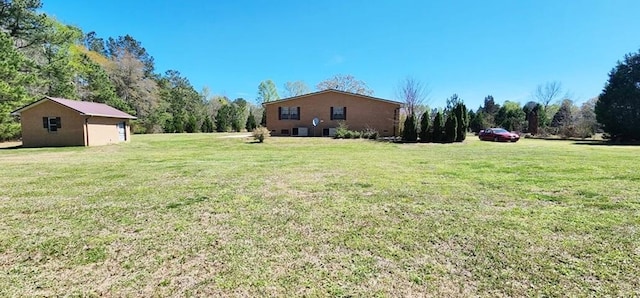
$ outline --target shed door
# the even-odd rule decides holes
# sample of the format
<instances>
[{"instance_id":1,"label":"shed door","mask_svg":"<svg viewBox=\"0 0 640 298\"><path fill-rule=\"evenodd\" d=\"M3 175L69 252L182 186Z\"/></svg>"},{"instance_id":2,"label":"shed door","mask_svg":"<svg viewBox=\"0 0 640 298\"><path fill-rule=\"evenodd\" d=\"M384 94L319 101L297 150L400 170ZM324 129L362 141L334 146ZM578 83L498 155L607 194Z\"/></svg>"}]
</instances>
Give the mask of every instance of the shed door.
<instances>
[{"instance_id":1,"label":"shed door","mask_svg":"<svg viewBox=\"0 0 640 298\"><path fill-rule=\"evenodd\" d=\"M121 122L117 124L119 136L119 140L122 141L126 141L126 127L125 122Z\"/></svg>"}]
</instances>

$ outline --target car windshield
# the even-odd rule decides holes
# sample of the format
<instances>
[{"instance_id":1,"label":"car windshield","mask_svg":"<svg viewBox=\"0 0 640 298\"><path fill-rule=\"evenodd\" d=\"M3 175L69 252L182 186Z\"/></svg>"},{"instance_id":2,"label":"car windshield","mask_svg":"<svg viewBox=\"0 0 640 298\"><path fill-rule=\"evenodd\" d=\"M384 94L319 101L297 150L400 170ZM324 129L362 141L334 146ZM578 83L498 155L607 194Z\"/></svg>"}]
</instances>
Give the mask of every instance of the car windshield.
<instances>
[{"instance_id":1,"label":"car windshield","mask_svg":"<svg viewBox=\"0 0 640 298\"><path fill-rule=\"evenodd\" d=\"M504 129L493 129L493 132L496 133L507 133L509 132Z\"/></svg>"}]
</instances>

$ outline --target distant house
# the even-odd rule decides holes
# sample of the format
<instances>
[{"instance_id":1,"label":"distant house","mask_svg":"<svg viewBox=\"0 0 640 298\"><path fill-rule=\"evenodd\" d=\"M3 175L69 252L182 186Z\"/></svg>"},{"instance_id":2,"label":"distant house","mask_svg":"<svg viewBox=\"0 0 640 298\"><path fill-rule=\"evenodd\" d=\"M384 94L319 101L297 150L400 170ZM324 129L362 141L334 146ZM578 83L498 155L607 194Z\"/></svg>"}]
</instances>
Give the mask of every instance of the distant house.
<instances>
[{"instance_id":1,"label":"distant house","mask_svg":"<svg viewBox=\"0 0 640 298\"><path fill-rule=\"evenodd\" d=\"M40 100L14 111L11 115L19 115L22 129L22 139L23 147L72 146L96 146L129 141L131 133L129 121L135 117L105 104L49 97L45 97Z\"/></svg>"},{"instance_id":2,"label":"distant house","mask_svg":"<svg viewBox=\"0 0 640 298\"><path fill-rule=\"evenodd\" d=\"M266 125L273 136L333 136L341 120L347 125L349 130L361 131L367 129L376 129L380 136L394 136L398 134L398 127L399 111L402 105L398 102L369 96L334 90L325 90L317 92L264 103L263 105L266 110ZM319 120L315 128L312 122L315 117Z\"/></svg>"}]
</instances>

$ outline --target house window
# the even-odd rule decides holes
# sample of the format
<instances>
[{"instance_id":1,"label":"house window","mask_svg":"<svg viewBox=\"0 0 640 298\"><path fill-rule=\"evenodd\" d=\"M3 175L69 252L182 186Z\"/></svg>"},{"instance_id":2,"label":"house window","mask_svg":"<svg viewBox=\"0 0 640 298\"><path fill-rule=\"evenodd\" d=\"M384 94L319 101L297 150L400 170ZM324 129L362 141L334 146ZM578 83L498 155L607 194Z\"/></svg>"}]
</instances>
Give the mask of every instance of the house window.
<instances>
[{"instance_id":1,"label":"house window","mask_svg":"<svg viewBox=\"0 0 640 298\"><path fill-rule=\"evenodd\" d=\"M290 119L296 120L300 120L299 113L299 107L290 107L289 110L290 115Z\"/></svg>"},{"instance_id":2,"label":"house window","mask_svg":"<svg viewBox=\"0 0 640 298\"><path fill-rule=\"evenodd\" d=\"M281 131L281 135L289 135L290 133L288 129L282 129Z\"/></svg>"},{"instance_id":3,"label":"house window","mask_svg":"<svg viewBox=\"0 0 640 298\"><path fill-rule=\"evenodd\" d=\"M43 117L43 128L45 128L50 132L54 132L58 131L58 129L62 128L61 125L61 118L59 117Z\"/></svg>"},{"instance_id":4,"label":"house window","mask_svg":"<svg viewBox=\"0 0 640 298\"><path fill-rule=\"evenodd\" d=\"M282 120L289 119L289 107L280 107L280 119Z\"/></svg>"},{"instance_id":5,"label":"house window","mask_svg":"<svg viewBox=\"0 0 640 298\"><path fill-rule=\"evenodd\" d=\"M279 120L300 120L300 107L279 107Z\"/></svg>"},{"instance_id":6,"label":"house window","mask_svg":"<svg viewBox=\"0 0 640 298\"><path fill-rule=\"evenodd\" d=\"M331 120L346 120L346 107L331 107L330 111L331 115Z\"/></svg>"}]
</instances>

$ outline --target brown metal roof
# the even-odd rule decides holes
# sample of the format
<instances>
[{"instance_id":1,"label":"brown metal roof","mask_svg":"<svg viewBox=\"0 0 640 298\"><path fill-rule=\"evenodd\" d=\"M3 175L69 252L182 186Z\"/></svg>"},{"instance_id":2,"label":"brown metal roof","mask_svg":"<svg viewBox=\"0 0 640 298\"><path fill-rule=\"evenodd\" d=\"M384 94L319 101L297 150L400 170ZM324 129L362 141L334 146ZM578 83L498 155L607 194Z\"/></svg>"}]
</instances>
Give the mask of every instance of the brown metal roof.
<instances>
[{"instance_id":1,"label":"brown metal roof","mask_svg":"<svg viewBox=\"0 0 640 298\"><path fill-rule=\"evenodd\" d=\"M328 89L292 97L262 103L263 106L297 99L324 93L338 93L350 95L367 99L384 102L394 104L401 106L403 105L403 103L395 101L379 98L371 96L354 93L339 90L335 89Z\"/></svg>"},{"instance_id":2,"label":"brown metal roof","mask_svg":"<svg viewBox=\"0 0 640 298\"><path fill-rule=\"evenodd\" d=\"M115 118L136 119L136 117L102 103L98 103L72 100L62 98L44 97L43 99L12 112L15 115L19 115L20 113L48 100L59 104L76 111L83 115Z\"/></svg>"}]
</instances>

